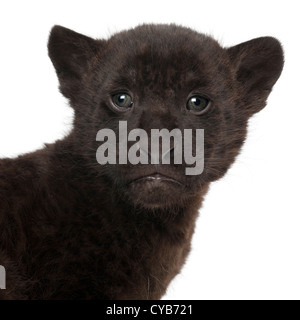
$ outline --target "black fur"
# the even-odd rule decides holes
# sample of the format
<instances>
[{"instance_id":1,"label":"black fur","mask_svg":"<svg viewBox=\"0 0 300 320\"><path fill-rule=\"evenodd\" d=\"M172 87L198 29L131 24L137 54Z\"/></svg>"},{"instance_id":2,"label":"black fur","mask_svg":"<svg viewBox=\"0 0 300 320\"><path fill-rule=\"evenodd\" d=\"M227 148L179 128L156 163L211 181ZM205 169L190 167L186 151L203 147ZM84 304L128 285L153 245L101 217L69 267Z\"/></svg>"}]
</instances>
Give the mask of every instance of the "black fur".
<instances>
[{"instance_id":1,"label":"black fur","mask_svg":"<svg viewBox=\"0 0 300 320\"><path fill-rule=\"evenodd\" d=\"M165 292L170 282L180 271L190 250L190 243L199 209L210 182L222 177L233 162L244 141L249 117L263 108L270 91L280 75L283 65L283 53L280 43L272 37L258 38L230 48L223 48L213 39L190 29L172 25L144 25L117 34L106 40L95 40L59 26L52 29L48 44L49 54L58 75L61 91L69 100L75 111L74 129L66 138L40 150L11 159L0 159L0 264L7 269L7 290L0 290L0 299L159 299ZM110 128L117 132L119 120L128 120L128 129L141 128L149 132L153 128L205 129L205 169L201 175L187 176L184 172L185 165L99 165L96 160L96 151L99 146L95 136L100 128ZM187 111L186 102L191 93L202 94L212 101L209 110L200 116ZM120 112L113 107L110 96L119 91L130 93L134 103L128 112ZM177 180L180 184L164 181L157 183L136 181L139 177L159 173Z\"/></svg>"}]
</instances>

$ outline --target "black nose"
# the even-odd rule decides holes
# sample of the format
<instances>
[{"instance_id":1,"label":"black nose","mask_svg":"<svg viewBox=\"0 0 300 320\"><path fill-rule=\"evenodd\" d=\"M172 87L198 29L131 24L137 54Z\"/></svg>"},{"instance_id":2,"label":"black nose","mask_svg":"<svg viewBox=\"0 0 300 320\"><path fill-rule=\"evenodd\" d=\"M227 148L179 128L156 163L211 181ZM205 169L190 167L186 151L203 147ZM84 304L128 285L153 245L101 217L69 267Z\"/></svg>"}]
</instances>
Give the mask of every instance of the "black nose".
<instances>
[{"instance_id":1,"label":"black nose","mask_svg":"<svg viewBox=\"0 0 300 320\"><path fill-rule=\"evenodd\" d=\"M148 150L145 148L141 146L139 146L140 152L143 156L147 157L148 161L148 163L155 164L170 164L173 158L174 152L174 147L172 147L166 151L164 150L162 150L162 146L160 144L159 149L160 150L155 150L160 152L156 152L151 149L151 145L149 143L149 147Z\"/></svg>"}]
</instances>

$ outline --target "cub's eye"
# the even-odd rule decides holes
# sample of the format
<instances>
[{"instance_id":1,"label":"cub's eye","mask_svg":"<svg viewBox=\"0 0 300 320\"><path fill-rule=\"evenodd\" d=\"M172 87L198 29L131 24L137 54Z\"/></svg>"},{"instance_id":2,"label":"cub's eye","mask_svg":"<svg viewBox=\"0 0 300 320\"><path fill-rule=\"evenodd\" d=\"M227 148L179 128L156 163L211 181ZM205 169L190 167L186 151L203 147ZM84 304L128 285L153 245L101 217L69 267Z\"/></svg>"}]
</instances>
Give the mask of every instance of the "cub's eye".
<instances>
[{"instance_id":1,"label":"cub's eye","mask_svg":"<svg viewBox=\"0 0 300 320\"><path fill-rule=\"evenodd\" d=\"M196 114L200 114L204 113L207 109L210 103L210 102L208 99L201 96L195 95L196 96L192 96L187 102L187 109Z\"/></svg>"},{"instance_id":2,"label":"cub's eye","mask_svg":"<svg viewBox=\"0 0 300 320\"><path fill-rule=\"evenodd\" d=\"M130 95L125 93L119 93L112 96L112 100L115 106L122 109L127 109L131 107L133 103L132 99Z\"/></svg>"}]
</instances>

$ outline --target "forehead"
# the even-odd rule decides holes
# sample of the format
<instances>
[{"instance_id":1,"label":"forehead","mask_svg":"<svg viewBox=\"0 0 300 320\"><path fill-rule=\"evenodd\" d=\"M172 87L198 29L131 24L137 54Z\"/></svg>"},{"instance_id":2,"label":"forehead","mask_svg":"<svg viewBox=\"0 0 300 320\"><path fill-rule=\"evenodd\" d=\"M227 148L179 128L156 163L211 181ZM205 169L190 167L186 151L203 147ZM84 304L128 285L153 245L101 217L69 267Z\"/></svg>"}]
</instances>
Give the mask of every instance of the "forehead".
<instances>
[{"instance_id":1,"label":"forehead","mask_svg":"<svg viewBox=\"0 0 300 320\"><path fill-rule=\"evenodd\" d=\"M224 51L216 41L211 38L186 28L171 26L143 26L138 28L118 34L109 40L109 45L112 51L112 62L111 83L119 84L138 85L152 89L156 87L159 89L170 88L177 90L184 85L189 87L200 86L209 86L212 81L217 77L221 65L226 65L226 59L224 59Z\"/></svg>"}]
</instances>

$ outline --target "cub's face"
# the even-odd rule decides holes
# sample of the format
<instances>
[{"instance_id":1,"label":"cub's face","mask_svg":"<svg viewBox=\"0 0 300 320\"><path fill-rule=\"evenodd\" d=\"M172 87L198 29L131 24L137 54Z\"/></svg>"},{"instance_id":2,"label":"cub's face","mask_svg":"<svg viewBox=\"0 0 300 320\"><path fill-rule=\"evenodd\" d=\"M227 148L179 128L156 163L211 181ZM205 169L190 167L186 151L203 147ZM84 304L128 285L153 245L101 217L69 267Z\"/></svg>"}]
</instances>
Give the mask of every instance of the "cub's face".
<instances>
[{"instance_id":1,"label":"cub's face","mask_svg":"<svg viewBox=\"0 0 300 320\"><path fill-rule=\"evenodd\" d=\"M192 197L196 196L208 182L218 179L226 172L237 154L245 138L247 121L250 116L264 107L267 96L280 74L282 66L282 52L279 43L274 38L260 38L225 50L213 39L181 27L161 25L145 25L135 29L117 34L108 40L94 40L61 27L54 27L49 40L49 53L59 77L62 93L69 98L75 110L75 124L74 133L77 137L78 146L97 173L111 183L119 197L130 203L148 208L160 208L182 206ZM161 138L158 147L158 154L151 150L153 129L172 131L177 130L179 140L171 139L169 147L163 150ZM201 160L192 162L185 155L185 151L189 149L195 158L199 153ZM198 174L187 174L187 168L202 167ZM115 133L115 139L103 138L107 132ZM144 160L137 163L130 160L130 155ZM190 130L191 135L184 140L186 129ZM197 135L203 128L204 140ZM143 140L139 134L133 139L135 133L143 131ZM110 161L101 163L101 159L107 159L111 153ZM182 154L181 161L177 159L178 153ZM169 163L164 163L165 158L169 159Z\"/></svg>"}]
</instances>

